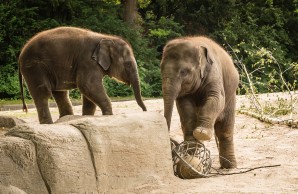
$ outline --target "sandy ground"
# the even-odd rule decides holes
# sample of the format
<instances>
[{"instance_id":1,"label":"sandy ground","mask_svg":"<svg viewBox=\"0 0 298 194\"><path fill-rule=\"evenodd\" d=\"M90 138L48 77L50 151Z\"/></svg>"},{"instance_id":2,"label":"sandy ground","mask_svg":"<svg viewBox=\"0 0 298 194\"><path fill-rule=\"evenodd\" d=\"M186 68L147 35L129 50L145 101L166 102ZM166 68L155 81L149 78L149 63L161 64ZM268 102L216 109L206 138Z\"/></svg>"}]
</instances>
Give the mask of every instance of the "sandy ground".
<instances>
[{"instance_id":1,"label":"sandy ground","mask_svg":"<svg viewBox=\"0 0 298 194\"><path fill-rule=\"evenodd\" d=\"M256 169L246 173L230 175L218 175L208 178L185 180L179 179L178 183L175 187L165 186L159 193L298 193L298 130L284 125L274 125L262 122L252 117L237 113L235 127L235 151L238 164L238 168L228 171L222 171L223 173L240 172L251 168L272 165L281 165L276 167ZM134 112L142 112L135 101L126 101L122 102L112 102L114 114L118 114ZM29 109L28 114L24 113L20 110L14 111L1 111L0 115L12 115L31 123L38 123L37 115L35 109ZM170 136L179 141L182 141L182 133L180 127L179 116L175 108L173 115L172 125ZM148 111L163 113L163 99L145 100ZM214 139L209 142L204 142L208 149L210 149L213 160L212 168L219 169L218 153ZM262 95L261 100L268 100L274 104L281 97L288 100L290 97L279 94L274 95ZM249 107L249 100L244 96L237 96L237 110L244 107ZM58 112L57 108L51 108L52 116L54 120L58 119ZM294 120L298 121L298 103L296 103L293 116ZM75 106L74 111L77 116L81 114L81 106ZM101 116L101 111L97 109L96 114ZM147 193L151 193L149 189ZM179 182L182 182L180 187Z\"/></svg>"}]
</instances>

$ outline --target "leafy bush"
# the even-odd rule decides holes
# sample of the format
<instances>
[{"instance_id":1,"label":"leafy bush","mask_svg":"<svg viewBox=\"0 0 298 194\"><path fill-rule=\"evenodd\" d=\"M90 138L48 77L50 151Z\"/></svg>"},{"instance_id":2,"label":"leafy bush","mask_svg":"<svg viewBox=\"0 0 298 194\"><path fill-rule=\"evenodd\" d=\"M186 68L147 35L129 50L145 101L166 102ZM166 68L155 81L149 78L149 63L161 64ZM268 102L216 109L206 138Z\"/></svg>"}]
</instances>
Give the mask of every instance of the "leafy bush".
<instances>
[{"instance_id":1,"label":"leafy bush","mask_svg":"<svg viewBox=\"0 0 298 194\"><path fill-rule=\"evenodd\" d=\"M148 97L158 97L162 95L161 88L161 76L160 71L158 66L154 66L152 65L153 68L151 68L145 69L146 65L139 63L139 71L141 83L142 93L143 96Z\"/></svg>"},{"instance_id":2,"label":"leafy bush","mask_svg":"<svg viewBox=\"0 0 298 194\"><path fill-rule=\"evenodd\" d=\"M215 32L212 35L222 42L226 49L230 51L234 59L236 60L236 55L240 61L236 61L236 63L243 63L247 68L255 87L256 91L261 93L283 91L285 86L280 77L280 73L282 73L287 83L291 85L291 89L297 89L293 67L291 67L292 62L288 48L289 49L293 43L293 41L286 30L286 21L284 17L282 9L276 7L268 1L269 2L260 5L254 2L245 3L246 6L240 7L230 15L230 21L226 22L223 29ZM244 90L248 82L246 76L243 72L242 68L238 65L240 73L243 88ZM242 94L247 91L242 90Z\"/></svg>"},{"instance_id":3,"label":"leafy bush","mask_svg":"<svg viewBox=\"0 0 298 194\"><path fill-rule=\"evenodd\" d=\"M154 15L152 11L147 11L145 17L143 26L144 25L145 29L149 29L147 31L147 35L150 40L150 44L151 46L156 48L156 49L159 53L159 59L161 56L163 47L166 43L168 41L175 38L180 37L183 33L183 26L178 23L174 21L174 17L169 17L169 18L162 16L158 19L156 15Z\"/></svg>"},{"instance_id":4,"label":"leafy bush","mask_svg":"<svg viewBox=\"0 0 298 194\"><path fill-rule=\"evenodd\" d=\"M12 99L16 97L19 93L19 84L18 75L15 71L13 66L11 65L7 65L5 66L0 66L0 94L1 98L8 98Z\"/></svg>"},{"instance_id":5,"label":"leafy bush","mask_svg":"<svg viewBox=\"0 0 298 194\"><path fill-rule=\"evenodd\" d=\"M117 97L124 97L131 96L133 93L131 88L124 84L118 82L113 79L111 79L106 76L104 79L104 85L106 89L108 96Z\"/></svg>"},{"instance_id":6,"label":"leafy bush","mask_svg":"<svg viewBox=\"0 0 298 194\"><path fill-rule=\"evenodd\" d=\"M69 91L69 96L74 99L81 99L81 94L79 90L78 89L74 89Z\"/></svg>"},{"instance_id":7,"label":"leafy bush","mask_svg":"<svg viewBox=\"0 0 298 194\"><path fill-rule=\"evenodd\" d=\"M34 34L42 29L46 27L57 26L57 22L51 19L37 20L38 16L38 7L26 7L25 1L19 0L15 0L13 1L5 1L0 4L0 76L0 98L12 98L14 99L19 98L19 85L17 69L19 68L17 63L19 54L22 47L29 38ZM26 92L27 96L28 94L27 90Z\"/></svg>"}]
</instances>

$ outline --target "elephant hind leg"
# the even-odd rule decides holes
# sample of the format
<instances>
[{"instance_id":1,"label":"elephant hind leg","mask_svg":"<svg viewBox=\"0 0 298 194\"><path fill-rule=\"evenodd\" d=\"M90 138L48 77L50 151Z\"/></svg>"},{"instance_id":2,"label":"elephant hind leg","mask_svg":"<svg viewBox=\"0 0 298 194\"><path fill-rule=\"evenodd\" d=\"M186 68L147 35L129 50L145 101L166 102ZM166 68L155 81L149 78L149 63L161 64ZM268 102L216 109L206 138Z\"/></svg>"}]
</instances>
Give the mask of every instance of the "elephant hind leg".
<instances>
[{"instance_id":1,"label":"elephant hind leg","mask_svg":"<svg viewBox=\"0 0 298 194\"><path fill-rule=\"evenodd\" d=\"M47 86L42 86L36 87L35 85L31 84L28 83L28 87L34 101L37 111L40 124L52 124L53 122L50 112L49 108L48 101L51 96L51 93Z\"/></svg>"},{"instance_id":2,"label":"elephant hind leg","mask_svg":"<svg viewBox=\"0 0 298 194\"><path fill-rule=\"evenodd\" d=\"M49 108L48 101L52 94L51 91L51 86L48 78L45 73L45 69L43 69L47 66L45 65L40 61L35 59L28 60L29 58L24 61L23 60L22 66L20 63L20 69L23 76L27 84L30 93L34 101L37 111L40 124L52 124L53 122L50 112Z\"/></svg>"},{"instance_id":3,"label":"elephant hind leg","mask_svg":"<svg viewBox=\"0 0 298 194\"><path fill-rule=\"evenodd\" d=\"M69 92L67 91L52 91L52 94L57 104L59 111L59 116L60 118L66 115L73 115L73 111L71 102L69 98Z\"/></svg>"},{"instance_id":4,"label":"elephant hind leg","mask_svg":"<svg viewBox=\"0 0 298 194\"><path fill-rule=\"evenodd\" d=\"M220 137L222 138L218 138L218 142L219 156L220 163L222 168L228 168L226 169L232 168L236 168L237 166L237 164L234 152L234 148L233 137Z\"/></svg>"},{"instance_id":5,"label":"elephant hind leg","mask_svg":"<svg viewBox=\"0 0 298 194\"><path fill-rule=\"evenodd\" d=\"M225 106L227 107L224 111L224 116L221 120L216 122L214 127L216 136L218 141L219 156L220 156L219 160L222 168L236 168L237 166L234 150L233 134L234 132L235 112L234 113L235 107L234 99L232 103L231 101L230 106Z\"/></svg>"}]
</instances>

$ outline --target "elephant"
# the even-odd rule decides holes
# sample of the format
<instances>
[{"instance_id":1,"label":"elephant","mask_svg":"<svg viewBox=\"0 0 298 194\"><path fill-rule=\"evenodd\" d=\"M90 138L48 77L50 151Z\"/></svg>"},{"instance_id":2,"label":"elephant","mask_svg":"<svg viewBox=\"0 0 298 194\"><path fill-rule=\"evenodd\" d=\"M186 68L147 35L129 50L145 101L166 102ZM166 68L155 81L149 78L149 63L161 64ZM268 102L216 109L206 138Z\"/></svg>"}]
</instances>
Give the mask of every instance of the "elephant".
<instances>
[{"instance_id":1,"label":"elephant","mask_svg":"<svg viewBox=\"0 0 298 194\"><path fill-rule=\"evenodd\" d=\"M178 112L184 137L184 141L204 141L211 140L215 131L216 141L218 146L220 158L220 164L222 168L234 168L237 166L235 157L233 137L235 118L236 92L239 80L239 75L229 54L220 46L214 41L207 37L201 36L195 36L193 37L182 37L171 40L165 45L160 66L162 79L162 89L164 105L164 116L167 122L168 129L170 130L171 120L174 103L175 101Z\"/></svg>"},{"instance_id":2,"label":"elephant","mask_svg":"<svg viewBox=\"0 0 298 194\"><path fill-rule=\"evenodd\" d=\"M147 110L145 105L142 100L137 64L134 56L132 48L129 43L120 37L97 33L90 30L74 27L58 27L52 29L40 32L31 38L24 46L21 51L19 58L19 76L21 95L23 106L23 110L27 112L27 107L24 101L23 86L23 79L24 79L36 106L40 124L49 124L53 123L48 104L48 100L52 96L57 104L60 116L73 115L72 105L69 99L69 94L68 90L78 88L82 96L82 115L94 115L96 109L96 105L100 107L103 115L113 115L111 103L103 85L103 77L106 75L132 87L137 102L144 112Z\"/></svg>"}]
</instances>

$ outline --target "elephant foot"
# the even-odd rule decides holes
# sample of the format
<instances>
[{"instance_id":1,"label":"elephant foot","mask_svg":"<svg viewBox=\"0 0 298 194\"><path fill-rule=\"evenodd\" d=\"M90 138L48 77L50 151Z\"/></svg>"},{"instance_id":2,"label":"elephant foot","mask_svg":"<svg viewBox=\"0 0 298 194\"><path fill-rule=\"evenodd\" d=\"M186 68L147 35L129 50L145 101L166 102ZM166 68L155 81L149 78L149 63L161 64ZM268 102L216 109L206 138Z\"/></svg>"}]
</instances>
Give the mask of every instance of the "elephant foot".
<instances>
[{"instance_id":1,"label":"elephant foot","mask_svg":"<svg viewBox=\"0 0 298 194\"><path fill-rule=\"evenodd\" d=\"M236 156L232 156L228 157L220 157L220 162L221 168L228 169L235 168L237 167L237 163L235 157Z\"/></svg>"},{"instance_id":2,"label":"elephant foot","mask_svg":"<svg viewBox=\"0 0 298 194\"><path fill-rule=\"evenodd\" d=\"M112 110L107 110L109 111L102 111L102 115L113 115L113 114Z\"/></svg>"},{"instance_id":3,"label":"elephant foot","mask_svg":"<svg viewBox=\"0 0 298 194\"><path fill-rule=\"evenodd\" d=\"M198 127L193 131L193 135L197 141L207 141L211 139L213 135L213 130L208 128L200 127Z\"/></svg>"},{"instance_id":4,"label":"elephant foot","mask_svg":"<svg viewBox=\"0 0 298 194\"><path fill-rule=\"evenodd\" d=\"M231 169L232 168L236 168L237 166L236 158L235 156L234 149L234 145L232 140L227 140L219 139L219 157L221 168Z\"/></svg>"}]
</instances>

